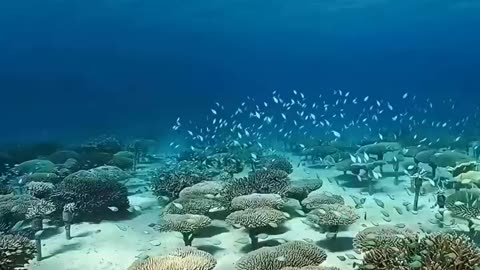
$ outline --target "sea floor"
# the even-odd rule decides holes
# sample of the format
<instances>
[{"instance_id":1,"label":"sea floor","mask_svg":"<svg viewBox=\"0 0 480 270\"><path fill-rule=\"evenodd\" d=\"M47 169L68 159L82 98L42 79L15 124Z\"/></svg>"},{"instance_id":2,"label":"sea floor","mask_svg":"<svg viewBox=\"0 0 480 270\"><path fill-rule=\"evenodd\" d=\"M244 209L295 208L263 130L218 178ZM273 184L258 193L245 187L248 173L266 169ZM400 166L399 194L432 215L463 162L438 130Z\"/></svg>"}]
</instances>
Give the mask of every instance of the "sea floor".
<instances>
[{"instance_id":1,"label":"sea floor","mask_svg":"<svg viewBox=\"0 0 480 270\"><path fill-rule=\"evenodd\" d=\"M404 203L413 203L413 196L406 191L410 184L409 176L401 175L399 185L394 185L392 167L385 166L384 177L375 186L375 194L371 196L366 193L367 188L363 183L359 183L354 176L346 175L332 168L328 169L309 168L308 164L297 166L291 176L292 181L311 181L318 177L324 180L321 190L341 195L345 198L346 204L355 205L350 195L367 198L363 208L357 210L362 219L340 232L335 240L327 240L325 235L304 223L305 218L295 214L294 208L300 209L299 201L291 200L287 204L293 217L281 227L271 232L267 238L261 240L267 245L272 245L278 242L300 240L316 243L327 251L328 257L324 265L338 267L343 270L354 269L354 262L361 263L361 256L353 252L352 241L357 233L367 227L389 224L389 225L404 224L409 228L421 231L436 231L441 230L437 224L433 224L437 210L433 207L435 203L435 192L420 197L418 214L407 211ZM158 222L162 207L153 194L144 188L149 186L147 181L137 178L128 182L132 190L146 190L129 197L131 204L140 210L128 220L116 221L104 221L97 224L91 223L73 224L71 231L73 239L66 241L63 228L50 227L46 230L47 236L43 241L43 254L45 258L41 262L33 261L30 270L50 270L54 269L71 270L87 269L92 270L114 270L127 269L136 259L151 255L163 255L183 245L181 235L176 233L159 233L148 226ZM193 246L211 253L219 260L215 270L233 270L238 259L248 252L248 245L243 243L249 236L242 230L233 228L221 220L214 220L211 229L194 239ZM301 163L299 157L288 156L293 165ZM397 212L394 206L404 210L402 216ZM384 208L380 207L375 199L384 203ZM382 212L389 214L389 220ZM153 169L154 165L143 170Z\"/></svg>"}]
</instances>

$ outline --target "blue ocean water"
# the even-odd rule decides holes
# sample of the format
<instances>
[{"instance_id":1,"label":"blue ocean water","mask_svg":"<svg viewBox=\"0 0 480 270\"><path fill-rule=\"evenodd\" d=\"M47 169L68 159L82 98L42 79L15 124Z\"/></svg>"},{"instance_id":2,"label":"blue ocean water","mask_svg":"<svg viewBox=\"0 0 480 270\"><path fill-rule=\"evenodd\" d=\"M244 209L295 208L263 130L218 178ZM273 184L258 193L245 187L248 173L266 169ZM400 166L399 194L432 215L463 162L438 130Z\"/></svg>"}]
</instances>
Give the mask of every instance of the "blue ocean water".
<instances>
[{"instance_id":1,"label":"blue ocean water","mask_svg":"<svg viewBox=\"0 0 480 270\"><path fill-rule=\"evenodd\" d=\"M307 94L316 95L334 89L344 89L358 94L382 98L407 91L439 101L451 98L460 102L455 111L444 111L445 115L466 112L478 105L480 68L480 2L470 0L448 1L405 0L295 1L155 1L147 0L91 1L43 1L21 0L0 2L0 111L2 126L0 135L1 141L40 140L82 137L104 132L154 136L167 132L177 117L194 119L218 101L226 106L236 104L249 95L259 98L269 96L273 90L286 91L297 89Z\"/></svg>"}]
</instances>

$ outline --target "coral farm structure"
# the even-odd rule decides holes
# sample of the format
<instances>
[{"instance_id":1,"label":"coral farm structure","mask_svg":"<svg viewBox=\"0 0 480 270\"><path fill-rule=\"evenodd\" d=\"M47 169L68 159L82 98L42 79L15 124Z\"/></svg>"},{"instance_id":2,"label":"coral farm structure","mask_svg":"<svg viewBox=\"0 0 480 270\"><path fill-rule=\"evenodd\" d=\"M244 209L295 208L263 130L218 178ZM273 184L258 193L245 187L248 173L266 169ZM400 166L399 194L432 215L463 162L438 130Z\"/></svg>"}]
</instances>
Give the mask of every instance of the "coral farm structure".
<instances>
[{"instance_id":1,"label":"coral farm structure","mask_svg":"<svg viewBox=\"0 0 480 270\"><path fill-rule=\"evenodd\" d=\"M480 270L480 170L477 159L480 134L475 134L479 116L438 119L432 112L446 105L409 94L374 98L336 90L320 96L298 92L276 92L265 98L251 96L230 109L231 103L218 103L196 115L201 119L174 118L169 136L149 138L115 135L104 135L83 140L34 145L8 145L0 149L1 166L0 189L0 270L102 269L107 270L474 270ZM145 24L136 20L136 27Z\"/></svg>"}]
</instances>

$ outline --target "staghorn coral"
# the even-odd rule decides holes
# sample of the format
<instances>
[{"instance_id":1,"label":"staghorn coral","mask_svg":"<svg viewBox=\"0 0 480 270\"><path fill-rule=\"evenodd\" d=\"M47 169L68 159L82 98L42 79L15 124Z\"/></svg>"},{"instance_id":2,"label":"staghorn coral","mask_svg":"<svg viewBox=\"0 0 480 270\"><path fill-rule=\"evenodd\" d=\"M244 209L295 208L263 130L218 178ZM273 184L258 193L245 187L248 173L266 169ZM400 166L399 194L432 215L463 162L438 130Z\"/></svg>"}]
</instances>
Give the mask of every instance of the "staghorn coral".
<instances>
[{"instance_id":1,"label":"staghorn coral","mask_svg":"<svg viewBox=\"0 0 480 270\"><path fill-rule=\"evenodd\" d=\"M26 186L27 193L32 196L41 199L46 198L53 193L55 189L55 185L51 183L45 182L28 182Z\"/></svg>"},{"instance_id":2,"label":"staghorn coral","mask_svg":"<svg viewBox=\"0 0 480 270\"><path fill-rule=\"evenodd\" d=\"M292 183L287 190L285 196L288 198L292 198L301 201L306 198L310 193L321 188L323 185L323 180L319 179L315 179L313 180L293 182Z\"/></svg>"},{"instance_id":3,"label":"staghorn coral","mask_svg":"<svg viewBox=\"0 0 480 270\"><path fill-rule=\"evenodd\" d=\"M89 171L80 171L67 177L57 186L57 190L49 197L56 205L58 210L68 203L75 203L77 208L76 213L80 219L95 219L114 214L108 207L115 207L120 211L115 211L121 213L128 209L129 205L127 189L124 184L118 182L113 178L101 176Z\"/></svg>"},{"instance_id":4,"label":"staghorn coral","mask_svg":"<svg viewBox=\"0 0 480 270\"><path fill-rule=\"evenodd\" d=\"M250 208L255 208L268 207L276 209L280 209L284 206L285 202L280 195L276 194L260 194L254 193L254 194L239 196L234 198L231 202L231 210L244 210Z\"/></svg>"},{"instance_id":5,"label":"staghorn coral","mask_svg":"<svg viewBox=\"0 0 480 270\"><path fill-rule=\"evenodd\" d=\"M236 197L255 193L268 194L275 194L284 195L288 189L290 182L290 180L287 173L281 170L261 170L253 173L247 177L235 179L227 182L222 190L222 194L227 200L231 200Z\"/></svg>"},{"instance_id":6,"label":"staghorn coral","mask_svg":"<svg viewBox=\"0 0 480 270\"><path fill-rule=\"evenodd\" d=\"M402 229L394 226L382 225L380 226L367 228L357 234L353 241L353 245L355 249L360 250L364 252L378 248L397 247L401 247L405 245L405 243L418 242L418 233L408 229Z\"/></svg>"},{"instance_id":7,"label":"staghorn coral","mask_svg":"<svg viewBox=\"0 0 480 270\"><path fill-rule=\"evenodd\" d=\"M190 187L194 185L204 181L210 180L204 176L195 174L190 174L178 172L174 172L172 173L161 173L152 179L152 189L154 194L159 197L164 196L168 197L172 199L178 198L181 191L185 188Z\"/></svg>"},{"instance_id":8,"label":"staghorn coral","mask_svg":"<svg viewBox=\"0 0 480 270\"><path fill-rule=\"evenodd\" d=\"M194 248L188 247L178 249L178 250L166 256L158 257L151 257L145 260L137 262L128 268L128 270L196 270L213 270L217 263L214 257L210 254L206 252L198 250Z\"/></svg>"},{"instance_id":9,"label":"staghorn coral","mask_svg":"<svg viewBox=\"0 0 480 270\"><path fill-rule=\"evenodd\" d=\"M322 205L331 204L344 204L344 199L342 196L333 194L329 192L325 192L313 191L305 199L301 201L302 206L308 210L315 209Z\"/></svg>"},{"instance_id":10,"label":"staghorn coral","mask_svg":"<svg viewBox=\"0 0 480 270\"><path fill-rule=\"evenodd\" d=\"M446 206L448 210L452 212L452 215L466 219L476 218L476 217L480 216L480 201L479 203L480 195L480 190L470 189L472 190L466 190L458 191L448 196L446 200Z\"/></svg>"},{"instance_id":11,"label":"staghorn coral","mask_svg":"<svg viewBox=\"0 0 480 270\"><path fill-rule=\"evenodd\" d=\"M27 238L22 236L17 235L5 234L0 233L0 269L10 270L13 269L19 269L17 270L27 269L24 265L28 264L29 260L33 258L35 254L35 247L33 243Z\"/></svg>"},{"instance_id":12,"label":"staghorn coral","mask_svg":"<svg viewBox=\"0 0 480 270\"><path fill-rule=\"evenodd\" d=\"M377 248L370 251L365 254L363 264L360 269L365 270L369 269L388 270L392 269L405 270L419 269L426 270L476 270L480 264L480 250L471 240L464 236L445 233L435 233L424 237L417 242L406 243L397 247Z\"/></svg>"},{"instance_id":13,"label":"staghorn coral","mask_svg":"<svg viewBox=\"0 0 480 270\"><path fill-rule=\"evenodd\" d=\"M265 247L249 253L236 262L236 270L274 270L281 269L285 267L303 267L307 266L318 265L325 261L327 257L325 251L315 245L299 241L294 241L274 247Z\"/></svg>"},{"instance_id":14,"label":"staghorn coral","mask_svg":"<svg viewBox=\"0 0 480 270\"><path fill-rule=\"evenodd\" d=\"M166 214L163 215L159 224L154 227L155 230L162 232L166 232L170 231L182 233L185 245L190 247L194 238L194 234L198 231L207 227L211 224L211 219L206 216L200 215L186 214L182 215L176 214Z\"/></svg>"},{"instance_id":15,"label":"staghorn coral","mask_svg":"<svg viewBox=\"0 0 480 270\"><path fill-rule=\"evenodd\" d=\"M27 210L26 217L27 219L31 219L42 218L49 215L53 213L56 209L55 205L51 202L41 199L29 206Z\"/></svg>"},{"instance_id":16,"label":"staghorn coral","mask_svg":"<svg viewBox=\"0 0 480 270\"><path fill-rule=\"evenodd\" d=\"M245 227L248 231L251 242L253 248L256 248L258 244L258 239L257 235L265 228L269 226L276 228L280 224L286 221L288 216L283 212L267 207L263 207L259 208L251 208L244 210L234 212L227 216L226 221L228 223L235 227Z\"/></svg>"},{"instance_id":17,"label":"staghorn coral","mask_svg":"<svg viewBox=\"0 0 480 270\"><path fill-rule=\"evenodd\" d=\"M165 213L172 214L188 214L207 215L207 214L226 210L226 204L220 200L214 198L210 198L203 196L205 197L182 197L175 200L168 204L165 209Z\"/></svg>"}]
</instances>

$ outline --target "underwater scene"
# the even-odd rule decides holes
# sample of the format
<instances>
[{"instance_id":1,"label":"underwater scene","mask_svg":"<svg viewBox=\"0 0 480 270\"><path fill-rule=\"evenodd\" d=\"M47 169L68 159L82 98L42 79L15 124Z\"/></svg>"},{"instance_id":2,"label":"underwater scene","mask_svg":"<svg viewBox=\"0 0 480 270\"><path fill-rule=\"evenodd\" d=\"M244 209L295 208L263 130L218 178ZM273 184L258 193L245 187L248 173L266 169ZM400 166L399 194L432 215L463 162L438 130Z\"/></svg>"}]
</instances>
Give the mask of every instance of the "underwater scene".
<instances>
[{"instance_id":1,"label":"underwater scene","mask_svg":"<svg viewBox=\"0 0 480 270\"><path fill-rule=\"evenodd\" d=\"M480 270L480 1L409 0L203 1L100 0L96 1L22 1L0 2L0 236L0 270L471 270Z\"/></svg>"}]
</instances>

